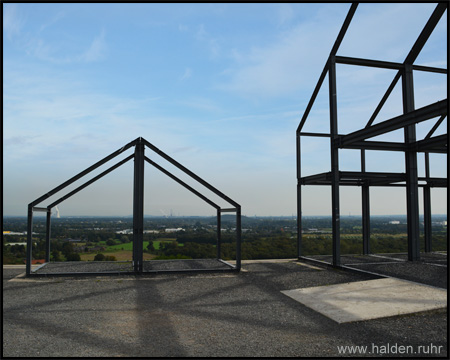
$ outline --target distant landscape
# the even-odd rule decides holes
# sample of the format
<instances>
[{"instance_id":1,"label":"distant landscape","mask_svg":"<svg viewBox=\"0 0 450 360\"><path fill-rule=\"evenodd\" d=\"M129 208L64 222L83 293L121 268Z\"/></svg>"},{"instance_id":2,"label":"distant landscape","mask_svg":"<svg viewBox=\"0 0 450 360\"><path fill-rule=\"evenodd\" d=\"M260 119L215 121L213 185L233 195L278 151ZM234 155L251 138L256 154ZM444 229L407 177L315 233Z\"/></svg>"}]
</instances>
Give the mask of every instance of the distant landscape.
<instances>
[{"instance_id":1,"label":"distant landscape","mask_svg":"<svg viewBox=\"0 0 450 360\"><path fill-rule=\"evenodd\" d=\"M132 217L63 217L52 219L51 234L51 261L126 261L132 259ZM217 254L217 229L215 217L144 217L144 260L159 259L188 259L215 258ZM297 254L297 225L295 217L250 217L242 216L242 259L296 258ZM372 253L384 253L407 252L407 233L406 216L371 216L371 240L370 245ZM323 216L303 217L303 241L302 252L305 256L312 255L326 255L332 253L331 217ZM3 264L23 264L26 258L26 241L27 217L3 217ZM362 254L361 216L343 216L341 220L341 254ZM231 215L223 215L221 223L221 258L225 260L235 259L236 253L235 217ZM432 251L447 251L447 215L434 215L432 219ZM45 257L45 217L36 217L33 221L33 259L41 263ZM424 247L423 234L423 218L419 224L422 234L422 252Z\"/></svg>"}]
</instances>

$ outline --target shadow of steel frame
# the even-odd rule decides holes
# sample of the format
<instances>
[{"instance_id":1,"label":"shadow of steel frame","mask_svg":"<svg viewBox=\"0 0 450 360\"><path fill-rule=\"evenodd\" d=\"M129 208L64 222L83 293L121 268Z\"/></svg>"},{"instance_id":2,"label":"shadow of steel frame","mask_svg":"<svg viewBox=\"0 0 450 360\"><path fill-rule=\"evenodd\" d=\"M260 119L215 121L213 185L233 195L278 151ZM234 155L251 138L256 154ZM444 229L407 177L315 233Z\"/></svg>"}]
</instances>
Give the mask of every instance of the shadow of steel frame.
<instances>
[{"instance_id":1,"label":"shadow of steel frame","mask_svg":"<svg viewBox=\"0 0 450 360\"><path fill-rule=\"evenodd\" d=\"M45 261L50 262L50 244L51 212L52 208L85 188L132 159L134 159L134 183L133 206L133 272L124 272L123 274L143 273L143 227L144 209L143 205L144 191L144 165L145 161L168 176L215 208L217 212L217 259L229 266L231 271L239 271L241 267L241 206L231 199L146 140L140 137L132 141L124 146L68 180L32 202L28 206L27 239L26 270L26 276L36 275L31 272L33 216L33 212L46 212L46 235L45 242L46 256ZM182 171L230 204L233 208L222 208L186 183L144 155L146 146ZM236 265L231 265L220 259L221 251L221 215L225 212L236 212ZM134 154L127 157L55 201L45 207L35 206L42 202L109 161L134 146L135 150ZM45 275L101 275L118 274L117 272L107 273L73 273L47 274ZM205 269L189 269L187 270L179 270L179 272L201 272ZM157 273L165 273L161 269Z\"/></svg>"},{"instance_id":2,"label":"shadow of steel frame","mask_svg":"<svg viewBox=\"0 0 450 360\"><path fill-rule=\"evenodd\" d=\"M297 226L298 258L302 260L302 220L301 185L331 185L332 215L333 266L341 268L340 253L340 223L339 186L362 186L362 220L363 254L370 254L370 219L369 190L370 186L406 187L408 236L408 261L420 260L418 187L423 187L425 252L431 252L431 202L430 189L434 187L448 188L448 178L430 178L429 153L448 154L447 135L431 136L447 116L448 103L447 99L416 109L414 107L414 97L413 70L447 75L447 69L416 65L414 62L442 16L448 7L448 3L438 3L403 63L398 63L383 61L337 56L337 52L359 4L353 2L350 8L296 131L297 183ZM336 76L336 64L342 64L399 70L364 128L348 134L338 134ZM301 177L301 140L302 136L330 138L331 171L324 173ZM301 132L327 74L329 79L329 99L330 133ZM405 173L389 173L365 172L365 150L403 151L405 155ZM403 115L375 124L373 122L400 79L402 84ZM339 170L338 149L361 149L361 172L345 172ZM404 142L367 141L366 139L402 128L404 129ZM439 118L423 140L416 140L416 123L439 117ZM417 152L425 153L425 177L419 177L417 171Z\"/></svg>"}]
</instances>

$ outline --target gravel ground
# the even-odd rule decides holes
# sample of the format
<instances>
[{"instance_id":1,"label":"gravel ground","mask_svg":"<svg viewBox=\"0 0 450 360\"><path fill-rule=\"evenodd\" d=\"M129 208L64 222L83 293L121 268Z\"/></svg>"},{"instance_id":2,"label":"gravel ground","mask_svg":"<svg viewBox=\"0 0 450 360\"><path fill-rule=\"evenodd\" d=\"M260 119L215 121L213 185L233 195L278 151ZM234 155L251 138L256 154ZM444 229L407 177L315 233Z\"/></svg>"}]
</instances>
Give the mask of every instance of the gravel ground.
<instances>
[{"instance_id":1,"label":"gravel ground","mask_svg":"<svg viewBox=\"0 0 450 360\"><path fill-rule=\"evenodd\" d=\"M74 262L49 262L33 271L33 274L40 275L62 274L73 273L95 273L108 272L112 273L133 272L133 266L131 261L76 261ZM232 267L216 259L204 259L190 260L161 260L143 261L143 272L162 271L205 270L223 270L232 269Z\"/></svg>"},{"instance_id":2,"label":"gravel ground","mask_svg":"<svg viewBox=\"0 0 450 360\"><path fill-rule=\"evenodd\" d=\"M331 269L317 269L292 261L281 263L245 263L241 273L182 274L130 276L41 278L16 278L25 270L3 268L3 357L139 357L247 357L378 356L432 356L447 357L447 310L443 310L353 323L339 324L282 294L282 290L366 280L369 276ZM339 352L339 346L368 346L366 354L343 355ZM399 346L417 353L398 354Z\"/></svg>"},{"instance_id":3,"label":"gravel ground","mask_svg":"<svg viewBox=\"0 0 450 360\"><path fill-rule=\"evenodd\" d=\"M421 257L419 261L407 261L407 254L396 254L362 255L345 255L341 256L341 264L353 268L389 276L447 289L448 285L447 253L421 253ZM308 258L316 259L328 263L332 263L332 257L327 255L323 256L311 256Z\"/></svg>"}]
</instances>

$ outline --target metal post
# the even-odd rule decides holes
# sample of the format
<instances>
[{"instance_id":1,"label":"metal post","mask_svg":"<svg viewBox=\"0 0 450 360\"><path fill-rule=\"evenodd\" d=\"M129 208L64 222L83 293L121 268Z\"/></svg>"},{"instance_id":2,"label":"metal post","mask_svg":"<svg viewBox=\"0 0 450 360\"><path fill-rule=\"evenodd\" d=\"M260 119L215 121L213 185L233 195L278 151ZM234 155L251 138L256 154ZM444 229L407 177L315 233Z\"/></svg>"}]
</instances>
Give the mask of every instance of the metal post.
<instances>
[{"instance_id":1,"label":"metal post","mask_svg":"<svg viewBox=\"0 0 450 360\"><path fill-rule=\"evenodd\" d=\"M236 270L240 270L241 268L241 232L242 234L241 225L241 207L237 205L236 210L236 239L237 237L236 246Z\"/></svg>"},{"instance_id":2,"label":"metal post","mask_svg":"<svg viewBox=\"0 0 450 360\"><path fill-rule=\"evenodd\" d=\"M134 271L141 274L143 270L143 238L144 210L143 206L144 198L144 143L142 142L142 138L139 138L136 144L135 148L134 171L134 187L133 210L133 263Z\"/></svg>"},{"instance_id":3,"label":"metal post","mask_svg":"<svg viewBox=\"0 0 450 360\"><path fill-rule=\"evenodd\" d=\"M424 216L424 234L425 248L425 252L432 252L432 230L431 207L431 190L428 184L423 187ZM427 182L430 176L429 161L429 153L425 151L425 169Z\"/></svg>"},{"instance_id":4,"label":"metal post","mask_svg":"<svg viewBox=\"0 0 450 360\"><path fill-rule=\"evenodd\" d=\"M302 191L300 182L301 176L301 148L300 135L298 132L296 135L296 139L297 171L297 255L299 259L302 255L302 208L301 201Z\"/></svg>"},{"instance_id":5,"label":"metal post","mask_svg":"<svg viewBox=\"0 0 450 360\"><path fill-rule=\"evenodd\" d=\"M50 261L50 247L51 227L51 209L48 209L46 221L46 237L45 250L46 256L45 261L48 262Z\"/></svg>"},{"instance_id":6,"label":"metal post","mask_svg":"<svg viewBox=\"0 0 450 360\"><path fill-rule=\"evenodd\" d=\"M370 254L370 199L369 186L366 181L362 186L362 191L361 195L362 199L362 225L363 247L363 254L366 255ZM365 151L363 148L361 151L361 172L366 172L365 165Z\"/></svg>"},{"instance_id":7,"label":"metal post","mask_svg":"<svg viewBox=\"0 0 450 360\"><path fill-rule=\"evenodd\" d=\"M362 221L363 243L363 255L367 255L371 253L370 248L370 191L368 185L362 185Z\"/></svg>"},{"instance_id":8,"label":"metal post","mask_svg":"<svg viewBox=\"0 0 450 360\"><path fill-rule=\"evenodd\" d=\"M217 258L220 259L221 257L221 213L220 209L217 209Z\"/></svg>"},{"instance_id":9,"label":"metal post","mask_svg":"<svg viewBox=\"0 0 450 360\"><path fill-rule=\"evenodd\" d=\"M417 152L413 150L407 150L405 153L405 161L407 200L407 217L408 239L408 260L413 261L420 259L419 228L419 213L418 188ZM405 114L414 111L414 97L412 64L405 64L402 77L403 110ZM404 127L405 144L416 142L416 132L415 123Z\"/></svg>"},{"instance_id":10,"label":"metal post","mask_svg":"<svg viewBox=\"0 0 450 360\"><path fill-rule=\"evenodd\" d=\"M27 233L27 239L26 260L26 274L27 276L31 274L32 249L32 243L33 213L33 205L29 203L28 208L28 212Z\"/></svg>"},{"instance_id":11,"label":"metal post","mask_svg":"<svg viewBox=\"0 0 450 360\"><path fill-rule=\"evenodd\" d=\"M301 203L302 199L302 193L301 184L297 184L297 255L299 259L302 255L303 257L302 242L302 207Z\"/></svg>"},{"instance_id":12,"label":"metal post","mask_svg":"<svg viewBox=\"0 0 450 360\"><path fill-rule=\"evenodd\" d=\"M335 58L333 55L330 59L328 75L329 77L329 96L330 118L330 129L331 171L332 203L332 227L333 249L333 266L340 266L340 215L339 192L339 165L338 142L337 107L336 80L336 63Z\"/></svg>"}]
</instances>

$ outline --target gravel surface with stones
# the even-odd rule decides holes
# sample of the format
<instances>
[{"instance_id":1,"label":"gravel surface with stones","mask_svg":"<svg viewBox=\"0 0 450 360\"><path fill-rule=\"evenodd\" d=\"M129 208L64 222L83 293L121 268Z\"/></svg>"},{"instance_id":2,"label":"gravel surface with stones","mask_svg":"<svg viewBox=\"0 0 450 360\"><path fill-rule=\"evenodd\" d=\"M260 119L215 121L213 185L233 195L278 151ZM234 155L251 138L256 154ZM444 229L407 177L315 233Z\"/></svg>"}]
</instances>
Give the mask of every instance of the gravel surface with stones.
<instances>
[{"instance_id":1,"label":"gravel surface with stones","mask_svg":"<svg viewBox=\"0 0 450 360\"><path fill-rule=\"evenodd\" d=\"M368 346L367 356L374 356L370 351L375 346L392 345L418 347L433 344L441 352L428 354L410 354L406 356L447 356L447 310L443 310L353 323L339 324L282 294L282 290L367 280L367 276L344 271L306 266L294 261L279 263L246 263L240 273L147 275L141 276L75 277L51 278L47 277L25 278L20 276L24 269L3 269L3 357L10 357L160 357L278 357L345 356L339 352L339 346ZM384 353L386 357L406 355ZM364 356L360 353L346 356Z\"/></svg>"},{"instance_id":2,"label":"gravel surface with stones","mask_svg":"<svg viewBox=\"0 0 450 360\"><path fill-rule=\"evenodd\" d=\"M448 283L447 257L446 253L421 253L419 261L407 261L407 254L360 255L345 255L341 256L341 261L342 265L353 268L378 274L394 277L419 283L447 289ZM319 256L311 256L310 258L330 263L332 262L332 257L328 255L321 255Z\"/></svg>"},{"instance_id":3,"label":"gravel surface with stones","mask_svg":"<svg viewBox=\"0 0 450 360\"><path fill-rule=\"evenodd\" d=\"M133 272L133 266L131 261L76 261L74 262L49 262L37 268L33 271L33 275L71 274L92 273L112 273ZM197 260L187 259L181 260L155 260L143 262L143 272L162 271L173 271L196 270L223 270L232 269L232 266L216 259L199 259Z\"/></svg>"}]
</instances>

